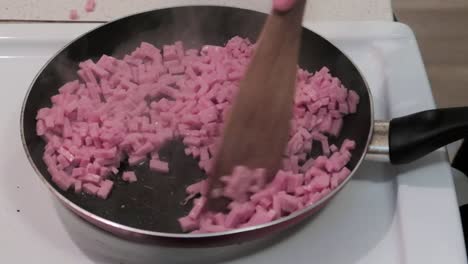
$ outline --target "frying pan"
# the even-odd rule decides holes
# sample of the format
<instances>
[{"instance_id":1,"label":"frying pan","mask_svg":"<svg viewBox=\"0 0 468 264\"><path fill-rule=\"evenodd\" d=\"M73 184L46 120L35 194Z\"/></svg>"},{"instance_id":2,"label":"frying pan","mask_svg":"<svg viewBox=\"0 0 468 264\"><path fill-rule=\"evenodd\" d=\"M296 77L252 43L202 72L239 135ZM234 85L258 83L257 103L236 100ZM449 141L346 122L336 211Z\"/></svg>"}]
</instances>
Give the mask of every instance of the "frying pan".
<instances>
[{"instance_id":1,"label":"frying pan","mask_svg":"<svg viewBox=\"0 0 468 264\"><path fill-rule=\"evenodd\" d=\"M461 138L468 132L468 119L463 117L468 109L460 108L432 110L395 119L389 122L374 122L372 99L368 85L356 66L338 49L325 39L308 29L303 29L302 49L300 55L300 66L312 72L326 66L331 70L332 74L340 78L345 86L357 92L361 99L357 113L346 117L341 136L331 142L339 145L346 138L352 138L358 143L348 167L352 172L348 179L317 203L271 223L219 233L207 234L183 234L176 219L186 215L192 204L183 205L179 203L185 198L185 187L205 177L195 160L184 155L184 145L179 141L168 142L161 151L159 155L170 160L171 175L163 175L150 171L147 164L131 167L125 163L121 165L121 170L134 169L140 180L130 185L122 181L119 175L113 176L115 186L109 199L103 200L83 194L76 194L72 191L62 192L53 182L42 159L45 143L35 132L35 118L39 108L50 106L50 97L57 93L60 85L77 78L78 63L89 58L96 59L105 54L121 57L133 50L142 40L160 46L180 40L189 48L198 48L205 44L222 45L237 34L255 40L266 17L263 13L235 8L206 6L171 8L151 11L123 18L102 26L74 40L59 52L44 66L31 85L23 104L21 116L21 133L24 148L32 165L49 190L69 209L87 221L118 236L132 240L172 246L195 247L217 246L240 242L274 234L301 221L321 208L342 189L356 171L366 155L388 156L393 164L410 162L448 143Z\"/></svg>"}]
</instances>

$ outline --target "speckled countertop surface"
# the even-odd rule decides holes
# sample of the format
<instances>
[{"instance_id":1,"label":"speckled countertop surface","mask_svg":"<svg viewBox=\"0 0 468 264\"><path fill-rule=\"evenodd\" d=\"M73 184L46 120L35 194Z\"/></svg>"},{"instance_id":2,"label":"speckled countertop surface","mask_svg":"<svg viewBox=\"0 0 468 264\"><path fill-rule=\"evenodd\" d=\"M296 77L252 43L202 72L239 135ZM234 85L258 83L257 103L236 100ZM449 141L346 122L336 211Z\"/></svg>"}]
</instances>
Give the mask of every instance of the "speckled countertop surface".
<instances>
[{"instance_id":1,"label":"speckled countertop surface","mask_svg":"<svg viewBox=\"0 0 468 264\"><path fill-rule=\"evenodd\" d=\"M196 5L200 2L196 0L96 0L97 4L95 12L89 13L85 13L84 8L85 0L0 0L0 21L14 21L18 20L31 21L69 21L69 11L72 9L77 9L80 17L80 21L108 21L129 14L135 13L154 8L169 7L179 5ZM332 21L380 20L392 20L391 0L309 0L306 15L306 20L319 21ZM203 1L204 4L209 3L215 5L220 5L233 6L268 11L271 5L271 0L247 0L234 3L228 0L212 0L210 1Z\"/></svg>"}]
</instances>

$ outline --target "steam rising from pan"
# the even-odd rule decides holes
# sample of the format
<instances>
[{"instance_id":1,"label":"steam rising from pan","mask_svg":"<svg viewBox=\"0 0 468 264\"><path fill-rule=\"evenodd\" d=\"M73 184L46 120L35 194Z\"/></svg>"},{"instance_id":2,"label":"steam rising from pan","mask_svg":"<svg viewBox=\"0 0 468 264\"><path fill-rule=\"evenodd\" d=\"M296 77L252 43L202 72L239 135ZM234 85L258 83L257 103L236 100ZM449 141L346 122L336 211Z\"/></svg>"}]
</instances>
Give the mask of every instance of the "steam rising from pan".
<instances>
[{"instance_id":1,"label":"steam rising from pan","mask_svg":"<svg viewBox=\"0 0 468 264\"><path fill-rule=\"evenodd\" d=\"M246 37L255 42L264 20L263 16L253 16L247 12L240 12L236 13L223 11L213 12L209 9L201 9L197 7L180 9L169 9L168 15L163 17L148 16L144 23L134 23L130 20L125 18L114 23L119 24L120 31L108 32L100 37L97 32L95 37L82 37L79 45L72 44L71 47L55 58L53 65L54 76L60 76L59 85L78 78L76 74L79 62L89 59L97 60L100 56L104 54L120 58L134 50L142 42L148 42L158 47L182 40L186 48L200 48L204 45L223 45L231 38L242 32L241 37ZM219 33L221 27L226 29L225 35ZM95 52L102 49L102 45L106 47L103 52ZM95 32L104 31L98 28ZM229 30L236 27L237 31ZM107 42L105 46L102 42Z\"/></svg>"}]
</instances>

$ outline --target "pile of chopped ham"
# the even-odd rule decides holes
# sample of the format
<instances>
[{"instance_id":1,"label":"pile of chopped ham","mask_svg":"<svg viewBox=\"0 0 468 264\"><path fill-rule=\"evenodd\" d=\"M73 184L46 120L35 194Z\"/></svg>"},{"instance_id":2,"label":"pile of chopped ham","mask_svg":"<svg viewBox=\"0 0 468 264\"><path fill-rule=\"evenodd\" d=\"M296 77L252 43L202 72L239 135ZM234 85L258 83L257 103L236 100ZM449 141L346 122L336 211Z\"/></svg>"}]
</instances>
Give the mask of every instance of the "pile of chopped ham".
<instances>
[{"instance_id":1,"label":"pile of chopped ham","mask_svg":"<svg viewBox=\"0 0 468 264\"><path fill-rule=\"evenodd\" d=\"M164 173L170 172L170 164L159 159L158 152L166 141L180 137L186 146L185 153L197 159L200 168L206 171L210 170L226 117L244 72L255 48L246 38L234 37L224 46L205 46L200 50L184 49L182 42L164 46L162 51L150 44L143 42L135 51L121 59L104 55L96 62L89 60L79 64L79 79L65 84L59 89L59 93L51 98L52 106L40 109L37 115L37 132L46 142L43 158L55 184L64 191L73 190L77 193L83 192L105 199L110 195L113 185L109 175L118 173L121 162L126 160L131 165L137 165L149 159L150 169ZM339 146L329 145L327 137L338 137L343 123L343 117L356 111L360 99L355 92L344 87L337 78L332 77L326 67L313 74L303 70L298 70L294 115L291 125L290 140L285 151L283 168L271 183L266 183L263 169L236 168L231 175L223 177L225 188L216 194L232 199L229 214L201 213L206 199L206 182L202 181L186 188L190 198L201 196L194 200L193 210L179 221L183 230L187 232L215 232L268 222L296 211L317 201L346 179L350 172L346 167L355 146L354 141L346 140ZM131 183L139 180L134 172L128 171L122 173L122 179ZM314 144L319 144L323 155L313 159L308 156Z\"/></svg>"}]
</instances>

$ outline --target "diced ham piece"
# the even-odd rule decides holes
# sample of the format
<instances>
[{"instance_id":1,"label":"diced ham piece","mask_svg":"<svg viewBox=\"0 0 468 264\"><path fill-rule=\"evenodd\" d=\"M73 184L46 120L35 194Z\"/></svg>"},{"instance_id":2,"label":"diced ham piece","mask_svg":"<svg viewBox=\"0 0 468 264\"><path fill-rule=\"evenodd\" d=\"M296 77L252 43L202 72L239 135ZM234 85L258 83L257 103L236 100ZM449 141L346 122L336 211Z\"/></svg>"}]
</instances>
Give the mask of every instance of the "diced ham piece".
<instances>
[{"instance_id":1,"label":"diced ham piece","mask_svg":"<svg viewBox=\"0 0 468 264\"><path fill-rule=\"evenodd\" d=\"M95 174L90 173L84 176L79 178L82 182L87 183L91 183L97 185L101 182L101 178L100 176Z\"/></svg>"},{"instance_id":2,"label":"diced ham piece","mask_svg":"<svg viewBox=\"0 0 468 264\"><path fill-rule=\"evenodd\" d=\"M294 193L296 189L297 188L303 185L303 174L289 174L287 178L287 184L286 191L289 193Z\"/></svg>"},{"instance_id":3,"label":"diced ham piece","mask_svg":"<svg viewBox=\"0 0 468 264\"><path fill-rule=\"evenodd\" d=\"M192 195L201 194L206 195L207 186L207 182L208 181L204 180L193 184L187 187L186 190L187 193Z\"/></svg>"},{"instance_id":4,"label":"diced ham piece","mask_svg":"<svg viewBox=\"0 0 468 264\"><path fill-rule=\"evenodd\" d=\"M359 95L354 91L353 90L349 90L348 97L348 108L350 113L356 113L357 111L357 106L359 103L359 99L360 101Z\"/></svg>"},{"instance_id":5,"label":"diced ham piece","mask_svg":"<svg viewBox=\"0 0 468 264\"><path fill-rule=\"evenodd\" d=\"M131 166L139 165L140 164L146 160L146 156L142 155L133 155L129 157L128 161Z\"/></svg>"},{"instance_id":6,"label":"diced ham piece","mask_svg":"<svg viewBox=\"0 0 468 264\"><path fill-rule=\"evenodd\" d=\"M109 180L105 180L100 186L98 191L97 192L97 197L101 198L102 199L107 199L112 189L114 183L113 182Z\"/></svg>"},{"instance_id":7,"label":"diced ham piece","mask_svg":"<svg viewBox=\"0 0 468 264\"><path fill-rule=\"evenodd\" d=\"M62 174L55 177L53 175L52 179L62 191L66 191L71 187L73 183L72 179L71 179L66 176Z\"/></svg>"},{"instance_id":8,"label":"diced ham piece","mask_svg":"<svg viewBox=\"0 0 468 264\"><path fill-rule=\"evenodd\" d=\"M86 184L83 184L82 188L84 192L90 195L96 195L99 189L99 187L93 184L89 183L84 183Z\"/></svg>"},{"instance_id":9,"label":"diced ham piece","mask_svg":"<svg viewBox=\"0 0 468 264\"><path fill-rule=\"evenodd\" d=\"M194 201L194 205L188 216L193 219L197 219L200 215L205 205L207 200L205 197L200 197L202 198L196 199Z\"/></svg>"},{"instance_id":10,"label":"diced ham piece","mask_svg":"<svg viewBox=\"0 0 468 264\"><path fill-rule=\"evenodd\" d=\"M122 178L125 181L132 183L137 181L137 178L135 172L131 171L127 171L123 173Z\"/></svg>"},{"instance_id":11,"label":"diced ham piece","mask_svg":"<svg viewBox=\"0 0 468 264\"><path fill-rule=\"evenodd\" d=\"M72 175L70 175L74 178L77 178L83 175L85 171L85 169L80 167L78 168L74 168L72 172Z\"/></svg>"},{"instance_id":12,"label":"diced ham piece","mask_svg":"<svg viewBox=\"0 0 468 264\"><path fill-rule=\"evenodd\" d=\"M231 211L227 214L225 222L225 226L229 228L235 228L248 221L253 215L255 211L255 208L253 204L248 202L246 203L238 204L234 205Z\"/></svg>"},{"instance_id":13,"label":"diced ham piece","mask_svg":"<svg viewBox=\"0 0 468 264\"><path fill-rule=\"evenodd\" d=\"M262 206L258 206L256 207L256 211L255 213L245 225L246 226L254 226L264 224L270 222L274 220L276 215L276 212L272 210L266 211Z\"/></svg>"},{"instance_id":14,"label":"diced ham piece","mask_svg":"<svg viewBox=\"0 0 468 264\"><path fill-rule=\"evenodd\" d=\"M195 220L188 216L180 218L178 220L181 227L184 232L190 232L197 229L199 226L198 221Z\"/></svg>"},{"instance_id":15,"label":"diced ham piece","mask_svg":"<svg viewBox=\"0 0 468 264\"><path fill-rule=\"evenodd\" d=\"M80 180L76 180L74 184L74 187L75 193L81 193L82 191L82 182Z\"/></svg>"},{"instance_id":16,"label":"diced ham piece","mask_svg":"<svg viewBox=\"0 0 468 264\"><path fill-rule=\"evenodd\" d=\"M253 183L254 183L255 179L251 170L247 168L242 166L238 166L233 170L233 174L229 176L222 177L221 180L225 183L224 192L224 196L238 202L244 202L248 200L249 195L249 189Z\"/></svg>"},{"instance_id":17,"label":"diced ham piece","mask_svg":"<svg viewBox=\"0 0 468 264\"><path fill-rule=\"evenodd\" d=\"M347 139L346 138L341 146L341 150L340 151L342 152L347 151L351 151L355 149L356 145L355 141Z\"/></svg>"},{"instance_id":18,"label":"diced ham piece","mask_svg":"<svg viewBox=\"0 0 468 264\"><path fill-rule=\"evenodd\" d=\"M284 192L280 192L276 196L279 202L281 210L287 212L287 213L291 213L302 208L303 206L301 200L297 197L290 195L289 195Z\"/></svg>"},{"instance_id":19,"label":"diced ham piece","mask_svg":"<svg viewBox=\"0 0 468 264\"><path fill-rule=\"evenodd\" d=\"M169 164L166 162L156 159L152 159L150 162L150 169L156 171L156 172L167 173L169 172Z\"/></svg>"},{"instance_id":20,"label":"diced ham piece","mask_svg":"<svg viewBox=\"0 0 468 264\"><path fill-rule=\"evenodd\" d=\"M330 134L336 137L340 134L343 124L343 119L339 118L340 119L334 119L331 124L329 132L330 132Z\"/></svg>"},{"instance_id":21,"label":"diced ham piece","mask_svg":"<svg viewBox=\"0 0 468 264\"><path fill-rule=\"evenodd\" d=\"M311 184L312 188L312 192L313 190L317 190L319 191L329 187L330 183L330 175L326 174L322 174L313 178Z\"/></svg>"}]
</instances>

